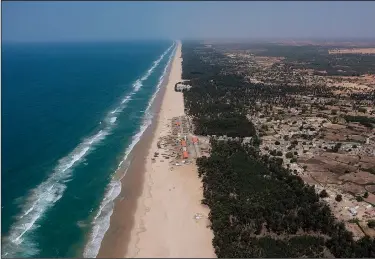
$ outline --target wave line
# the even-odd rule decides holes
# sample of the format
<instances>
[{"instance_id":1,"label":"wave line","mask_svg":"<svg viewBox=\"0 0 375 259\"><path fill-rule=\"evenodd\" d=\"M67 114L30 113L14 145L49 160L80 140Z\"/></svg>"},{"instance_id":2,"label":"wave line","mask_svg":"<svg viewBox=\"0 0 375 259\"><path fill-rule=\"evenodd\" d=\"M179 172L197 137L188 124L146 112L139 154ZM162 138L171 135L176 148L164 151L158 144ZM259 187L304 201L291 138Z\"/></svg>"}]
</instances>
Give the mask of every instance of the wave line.
<instances>
[{"instance_id":1,"label":"wave line","mask_svg":"<svg viewBox=\"0 0 375 259\"><path fill-rule=\"evenodd\" d=\"M110 224L110 218L113 213L114 206L114 202L121 192L122 187L121 180L125 175L129 165L120 179L112 179L107 188L107 190L97 213L92 223L93 227L89 241L86 245L83 256L86 258L93 258L97 256L103 239L105 234L109 228ZM167 54L171 48L175 48L171 52L162 74L159 79L156 89L149 102L143 118L143 122L138 131L132 138L132 141L125 151L124 157L119 164L116 172L120 169L124 161L126 161L129 155L135 146L139 141L146 130L151 125L153 116L151 113L150 108L160 89L169 66L176 49L176 44L175 41L169 49L168 47Z\"/></svg>"},{"instance_id":2,"label":"wave line","mask_svg":"<svg viewBox=\"0 0 375 259\"><path fill-rule=\"evenodd\" d=\"M73 168L80 164L93 148L110 133L117 118L113 115L122 111L133 95L140 90L143 85L142 82L148 79L155 69L174 45L174 42L153 64L149 70L139 79L133 85L133 89L131 93L125 96L120 105L114 110L109 112L105 120L103 129L94 135L85 139L70 153L58 161L58 164L47 179L31 190L26 198L21 210L22 212L17 216L17 220L10 228L9 234L4 240L2 252L3 257L17 257L26 255L31 257L38 253L37 245L31 241L30 233L38 227L35 223L62 197L66 188L66 183L70 181L72 176Z\"/></svg>"}]
</instances>

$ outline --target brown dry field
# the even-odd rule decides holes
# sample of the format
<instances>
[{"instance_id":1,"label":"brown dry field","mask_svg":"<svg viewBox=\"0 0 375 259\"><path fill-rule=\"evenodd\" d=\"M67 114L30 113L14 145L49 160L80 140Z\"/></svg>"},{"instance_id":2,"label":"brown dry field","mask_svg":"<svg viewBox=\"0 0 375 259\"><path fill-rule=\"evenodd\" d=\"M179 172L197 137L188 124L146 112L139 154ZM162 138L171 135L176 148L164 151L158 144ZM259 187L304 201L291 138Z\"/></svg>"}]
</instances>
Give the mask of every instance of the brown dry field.
<instances>
[{"instance_id":1,"label":"brown dry field","mask_svg":"<svg viewBox=\"0 0 375 259\"><path fill-rule=\"evenodd\" d=\"M303 40L305 41L299 40L280 40L282 41L271 42L273 43L277 43L285 45L294 46L304 46L308 45L317 46L335 46L350 47L354 48L355 47L361 47L366 48L364 47L372 46L371 47L375 45L375 40L374 40L370 42L366 42L338 41L325 41Z\"/></svg>"},{"instance_id":2,"label":"brown dry field","mask_svg":"<svg viewBox=\"0 0 375 259\"><path fill-rule=\"evenodd\" d=\"M346 228L354 234L354 236L361 236L363 235L362 231L357 224L353 223L345 222L345 224Z\"/></svg>"},{"instance_id":3,"label":"brown dry field","mask_svg":"<svg viewBox=\"0 0 375 259\"><path fill-rule=\"evenodd\" d=\"M369 193L372 192L370 193L375 193L375 185L370 185L366 187L366 189Z\"/></svg>"},{"instance_id":4,"label":"brown dry field","mask_svg":"<svg viewBox=\"0 0 375 259\"><path fill-rule=\"evenodd\" d=\"M328 51L330 55L331 54L375 54L375 48L341 48L339 49L332 49Z\"/></svg>"},{"instance_id":5,"label":"brown dry field","mask_svg":"<svg viewBox=\"0 0 375 259\"><path fill-rule=\"evenodd\" d=\"M364 132L368 130L363 126L356 123L351 123L349 124L350 128L343 125L338 124L334 124L328 125L324 128L322 129L322 133L325 135L324 140L329 142L330 141L348 141L348 140L356 142L363 142L367 139L363 136L357 133ZM348 112L347 115L362 115L364 114L352 113ZM338 107L332 105L330 109L334 109L338 110ZM329 111L326 113L328 114L331 112Z\"/></svg>"},{"instance_id":6,"label":"brown dry field","mask_svg":"<svg viewBox=\"0 0 375 259\"><path fill-rule=\"evenodd\" d=\"M298 159L298 163L302 165L306 165L310 176L314 180L322 184L336 184L344 192L351 192L357 194L363 193L366 191L365 186L367 184L375 183L375 175L361 169L375 168L375 157L369 156L363 154L359 155L343 153L339 152L335 153L321 150L323 151L310 158L302 156ZM348 138L352 141L364 142L365 138L358 133L367 130L361 125L351 123L351 128L338 124L329 124L322 130L325 136L323 140L327 143L334 141L344 141ZM371 190L375 187L371 186L368 186ZM368 188L367 191L371 191Z\"/></svg>"},{"instance_id":7,"label":"brown dry field","mask_svg":"<svg viewBox=\"0 0 375 259\"><path fill-rule=\"evenodd\" d=\"M255 56L254 58L257 63L258 64L263 67L269 67L276 63L281 61L284 60L284 57L275 57L259 56Z\"/></svg>"},{"instance_id":8,"label":"brown dry field","mask_svg":"<svg viewBox=\"0 0 375 259\"><path fill-rule=\"evenodd\" d=\"M368 227L367 224L364 224L362 223L360 224L366 234L370 236L375 236L375 230Z\"/></svg>"},{"instance_id":9,"label":"brown dry field","mask_svg":"<svg viewBox=\"0 0 375 259\"><path fill-rule=\"evenodd\" d=\"M306 160L303 156L298 159L298 163L303 166L306 165L310 176L315 181L322 184L335 184L344 192L350 192L356 194L363 194L367 190L369 191L374 189L374 184L365 189L365 184L375 183L375 175L364 171L358 170L356 164L361 162L358 156L351 156L343 154L325 152L322 154ZM366 163L368 167L375 167L375 158L371 157L366 157L372 159L371 163ZM343 162L342 160L346 161L348 162Z\"/></svg>"},{"instance_id":10,"label":"brown dry field","mask_svg":"<svg viewBox=\"0 0 375 259\"><path fill-rule=\"evenodd\" d=\"M325 79L330 79L336 82L346 82L350 83L369 84L375 84L375 75L369 74L363 74L365 75L357 76L325 76ZM315 70L311 70L312 72Z\"/></svg>"}]
</instances>

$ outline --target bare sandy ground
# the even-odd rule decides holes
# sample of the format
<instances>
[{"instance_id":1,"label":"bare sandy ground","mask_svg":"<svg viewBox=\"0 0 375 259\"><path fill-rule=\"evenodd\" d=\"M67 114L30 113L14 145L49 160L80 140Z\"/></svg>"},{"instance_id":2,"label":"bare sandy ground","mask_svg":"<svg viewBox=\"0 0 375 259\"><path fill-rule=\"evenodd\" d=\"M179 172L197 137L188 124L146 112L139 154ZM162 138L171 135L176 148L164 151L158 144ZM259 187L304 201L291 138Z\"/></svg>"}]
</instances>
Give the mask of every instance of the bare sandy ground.
<instances>
[{"instance_id":1,"label":"bare sandy ground","mask_svg":"<svg viewBox=\"0 0 375 259\"><path fill-rule=\"evenodd\" d=\"M160 137L168 135L171 117L184 115L183 97L182 93L174 91L174 84L181 80L182 69L181 44L179 44L171 68L168 81L159 114L158 121L146 160L142 193L138 199L134 216L134 221L126 251L125 257L215 257L212 242L213 235L211 230L207 227L209 210L200 203L203 196L201 188L202 184L197 174L197 169L194 164L178 167L170 171L168 161L160 162L162 160L150 161L157 149L157 142ZM206 216L199 220L194 219L196 212Z\"/></svg>"}]
</instances>

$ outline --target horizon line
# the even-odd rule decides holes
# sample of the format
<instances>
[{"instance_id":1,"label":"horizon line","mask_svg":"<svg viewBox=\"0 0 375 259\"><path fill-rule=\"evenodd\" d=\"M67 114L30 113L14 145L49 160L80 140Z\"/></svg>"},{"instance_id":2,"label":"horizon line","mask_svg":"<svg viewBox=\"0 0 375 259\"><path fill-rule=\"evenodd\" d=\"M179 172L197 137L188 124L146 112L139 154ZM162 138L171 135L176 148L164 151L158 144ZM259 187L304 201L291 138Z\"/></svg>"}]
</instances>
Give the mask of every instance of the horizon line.
<instances>
[{"instance_id":1,"label":"horizon line","mask_svg":"<svg viewBox=\"0 0 375 259\"><path fill-rule=\"evenodd\" d=\"M346 36L334 37L324 37L320 36L314 37L287 37L268 37L263 37L178 37L174 38L170 37L150 38L141 37L137 38L113 39L78 39L56 40L34 40L30 41L16 40L6 40L2 39L2 44L13 43L87 43L118 42L141 41L193 41L214 41L244 41L283 40L290 40L299 41L303 40L328 41L340 41L347 40L356 41L360 40L371 41L375 41L375 36L361 37Z\"/></svg>"}]
</instances>

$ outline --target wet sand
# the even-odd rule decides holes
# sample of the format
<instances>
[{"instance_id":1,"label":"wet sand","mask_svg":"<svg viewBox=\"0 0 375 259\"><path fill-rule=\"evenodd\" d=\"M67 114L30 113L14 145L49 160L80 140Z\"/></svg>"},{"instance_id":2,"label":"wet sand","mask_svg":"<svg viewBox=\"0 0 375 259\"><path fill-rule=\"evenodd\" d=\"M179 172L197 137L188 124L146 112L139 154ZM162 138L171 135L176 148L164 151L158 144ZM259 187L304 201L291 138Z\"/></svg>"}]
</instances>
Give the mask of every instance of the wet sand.
<instances>
[{"instance_id":1,"label":"wet sand","mask_svg":"<svg viewBox=\"0 0 375 259\"><path fill-rule=\"evenodd\" d=\"M195 164L180 166L171 171L168 160L158 159L154 162L150 161L156 151L158 153L157 142L161 136L166 136L170 134L170 121L172 117L184 115L183 97L182 93L174 91L174 84L181 80L181 44L179 44L169 70L169 74L154 104L154 110L157 114L156 120L147 130L132 152L131 164L126 175L122 180L122 192L119 196L124 198L116 202L114 212L111 217L110 226L102 242L98 257L215 257L212 243L213 233L207 226L209 209L201 205L202 193L202 184L198 176ZM204 218L197 220L193 217L197 213L203 214Z\"/></svg>"}]
</instances>

